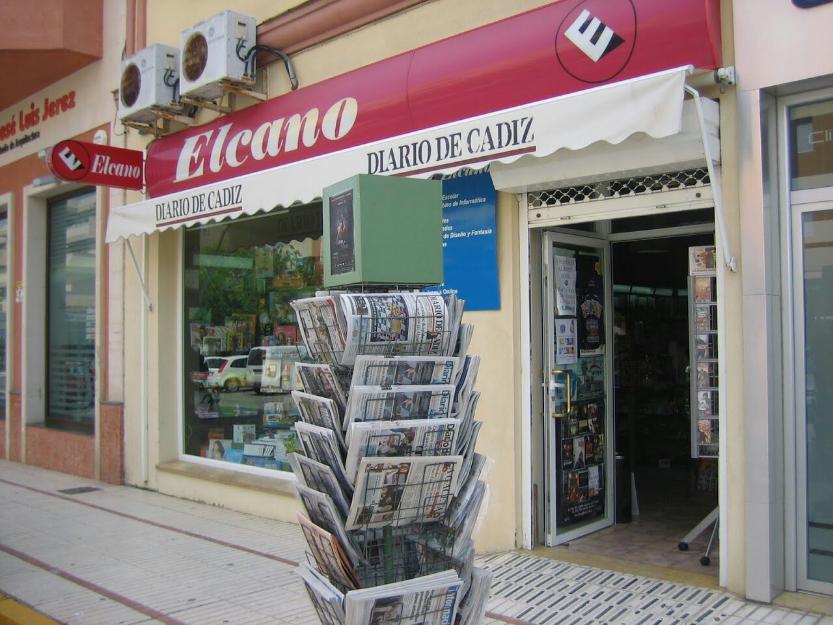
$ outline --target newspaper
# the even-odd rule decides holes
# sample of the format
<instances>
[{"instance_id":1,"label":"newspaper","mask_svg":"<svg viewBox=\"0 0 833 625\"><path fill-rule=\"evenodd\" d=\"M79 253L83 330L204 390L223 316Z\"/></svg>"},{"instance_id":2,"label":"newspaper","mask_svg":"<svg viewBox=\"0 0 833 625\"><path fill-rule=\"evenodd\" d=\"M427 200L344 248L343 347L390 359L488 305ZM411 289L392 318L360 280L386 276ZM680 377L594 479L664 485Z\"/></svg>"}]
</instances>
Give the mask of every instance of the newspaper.
<instances>
[{"instance_id":1,"label":"newspaper","mask_svg":"<svg viewBox=\"0 0 833 625\"><path fill-rule=\"evenodd\" d=\"M311 553L319 570L338 585L346 589L354 589L360 587L353 565L346 555L339 541L333 534L314 524L304 514L298 513L297 518L307 541Z\"/></svg>"},{"instance_id":2,"label":"newspaper","mask_svg":"<svg viewBox=\"0 0 833 625\"><path fill-rule=\"evenodd\" d=\"M478 487L478 483L483 484L483 482L480 478L485 465L486 457L478 453L474 453L470 472L465 478L449 509L446 519L443 521L448 525L454 527L458 527L465 514L471 505L472 498L476 496L475 491Z\"/></svg>"},{"instance_id":3,"label":"newspaper","mask_svg":"<svg viewBox=\"0 0 833 625\"><path fill-rule=\"evenodd\" d=\"M295 573L301 577L303 581L311 601L318 615L322 625L345 625L344 600L344 595L327 580L325 576L306 563L302 563L295 569Z\"/></svg>"},{"instance_id":4,"label":"newspaper","mask_svg":"<svg viewBox=\"0 0 833 625\"><path fill-rule=\"evenodd\" d=\"M347 430L353 422L449 418L451 414L455 389L454 385L445 384L443 385L425 385L399 386L389 389L379 386L354 386L351 390L344 422L344 426Z\"/></svg>"},{"instance_id":5,"label":"newspaper","mask_svg":"<svg viewBox=\"0 0 833 625\"><path fill-rule=\"evenodd\" d=\"M451 384L456 382L458 373L459 359L455 357L437 356L404 356L390 357L359 355L355 361L351 386L374 385L384 386L403 385L418 385Z\"/></svg>"},{"instance_id":6,"label":"newspaper","mask_svg":"<svg viewBox=\"0 0 833 625\"><path fill-rule=\"evenodd\" d=\"M483 622L490 590L493 575L491 571L483 568L473 567L471 574L471 584L464 598L460 603L459 612L460 618L459 625L478 625Z\"/></svg>"},{"instance_id":7,"label":"newspaper","mask_svg":"<svg viewBox=\"0 0 833 625\"><path fill-rule=\"evenodd\" d=\"M340 308L346 323L346 344L340 363L344 365L353 365L358 354L392 355L399 353L427 355L448 355L450 335L448 311L442 295L435 293L385 293L381 294L339 294Z\"/></svg>"},{"instance_id":8,"label":"newspaper","mask_svg":"<svg viewBox=\"0 0 833 625\"><path fill-rule=\"evenodd\" d=\"M335 536L351 562L357 563L363 560L354 544L345 531L345 527L333 502L329 495L309 488L299 483L295 487L309 518L313 523L329 532Z\"/></svg>"},{"instance_id":9,"label":"newspaper","mask_svg":"<svg viewBox=\"0 0 833 625\"><path fill-rule=\"evenodd\" d=\"M457 341L451 355L455 356L462 359L466 356L469 348L473 333L474 327L472 324L464 323L460 323L459 330L457 336Z\"/></svg>"},{"instance_id":10,"label":"newspaper","mask_svg":"<svg viewBox=\"0 0 833 625\"><path fill-rule=\"evenodd\" d=\"M385 459L363 458L359 465L354 495L346 525L347 529L369 528L408 525L412 523L439 521L444 517L452 498L457 491L459 473L463 460L462 456L429 457L408 456Z\"/></svg>"},{"instance_id":11,"label":"newspaper","mask_svg":"<svg viewBox=\"0 0 833 625\"><path fill-rule=\"evenodd\" d=\"M475 424L474 416L481 394L477 391L473 391L467 403L465 414L458 415L461 419L461 431L459 439L459 444L460 448L467 446L468 442L471 438L471 431Z\"/></svg>"},{"instance_id":12,"label":"newspaper","mask_svg":"<svg viewBox=\"0 0 833 625\"><path fill-rule=\"evenodd\" d=\"M469 473L479 432L482 426L482 422L475 421L459 440L458 447L458 454L464 456L464 461L462 469L461 476L466 477Z\"/></svg>"},{"instance_id":13,"label":"newspaper","mask_svg":"<svg viewBox=\"0 0 833 625\"><path fill-rule=\"evenodd\" d=\"M291 304L296 313L303 340L309 353L317 360L327 363L337 362L344 350L345 340L343 328L339 322L339 316L334 298L330 296L321 296L294 300Z\"/></svg>"},{"instance_id":14,"label":"newspaper","mask_svg":"<svg viewBox=\"0 0 833 625\"><path fill-rule=\"evenodd\" d=\"M364 457L419 456L448 456L456 453L457 439L461 424L460 419L434 419L430 420L410 420L383 422L356 422L351 424L348 436L350 443L348 450L346 463L346 472L349 479L354 483L360 460Z\"/></svg>"},{"instance_id":15,"label":"newspaper","mask_svg":"<svg viewBox=\"0 0 833 625\"><path fill-rule=\"evenodd\" d=\"M346 445L342 433L342 423L336 403L331 399L299 391L292 391L291 395L297 406L302 420L306 423L329 429L334 432L341 448L346 451Z\"/></svg>"},{"instance_id":16,"label":"newspaper","mask_svg":"<svg viewBox=\"0 0 833 625\"><path fill-rule=\"evenodd\" d=\"M461 597L462 583L454 569L405 581L352 591L348 592L344 600L345 625L454 625L458 604Z\"/></svg>"},{"instance_id":17,"label":"newspaper","mask_svg":"<svg viewBox=\"0 0 833 625\"><path fill-rule=\"evenodd\" d=\"M454 406L452 412L456 415L464 414L475 385L479 368L480 360L479 356L466 356L462 362L461 372L456 385L455 393Z\"/></svg>"},{"instance_id":18,"label":"newspaper","mask_svg":"<svg viewBox=\"0 0 833 625\"><path fill-rule=\"evenodd\" d=\"M295 475L301 484L307 487L329 495L343 518L345 521L349 513L350 503L352 496L352 491L345 494L335 474L330 467L298 453L290 453L288 457L288 461Z\"/></svg>"},{"instance_id":19,"label":"newspaper","mask_svg":"<svg viewBox=\"0 0 833 625\"><path fill-rule=\"evenodd\" d=\"M345 493L352 493L352 485L346 475L338 440L333 430L299 421L295 425L295 430L303 451L306 456L329 467L333 472Z\"/></svg>"},{"instance_id":20,"label":"newspaper","mask_svg":"<svg viewBox=\"0 0 833 625\"><path fill-rule=\"evenodd\" d=\"M303 390L307 393L331 399L336 402L342 417L346 411L347 396L332 366L325 364L314 364L297 362L296 366L297 372L300 377Z\"/></svg>"}]
</instances>

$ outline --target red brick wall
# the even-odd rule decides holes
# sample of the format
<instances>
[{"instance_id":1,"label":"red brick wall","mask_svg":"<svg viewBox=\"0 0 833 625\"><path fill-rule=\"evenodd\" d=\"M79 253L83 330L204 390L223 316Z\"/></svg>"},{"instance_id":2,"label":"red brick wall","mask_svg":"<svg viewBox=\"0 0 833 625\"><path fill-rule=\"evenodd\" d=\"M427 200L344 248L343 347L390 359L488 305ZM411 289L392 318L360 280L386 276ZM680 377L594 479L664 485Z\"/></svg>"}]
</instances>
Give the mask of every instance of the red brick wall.
<instances>
[{"instance_id":1,"label":"red brick wall","mask_svg":"<svg viewBox=\"0 0 833 625\"><path fill-rule=\"evenodd\" d=\"M9 460L21 462L21 411L22 407L21 402L21 396L17 393L10 393L7 417L10 421L9 426L10 445L9 452Z\"/></svg>"},{"instance_id":2,"label":"red brick wall","mask_svg":"<svg viewBox=\"0 0 833 625\"><path fill-rule=\"evenodd\" d=\"M106 402L101 404L100 417L100 480L114 484L123 484L124 466L124 433L123 404L115 402Z\"/></svg>"},{"instance_id":3,"label":"red brick wall","mask_svg":"<svg viewBox=\"0 0 833 625\"><path fill-rule=\"evenodd\" d=\"M94 478L94 456L95 440L93 435L80 434L43 427L29 425L26 432L26 462L31 465L88 478Z\"/></svg>"}]
</instances>

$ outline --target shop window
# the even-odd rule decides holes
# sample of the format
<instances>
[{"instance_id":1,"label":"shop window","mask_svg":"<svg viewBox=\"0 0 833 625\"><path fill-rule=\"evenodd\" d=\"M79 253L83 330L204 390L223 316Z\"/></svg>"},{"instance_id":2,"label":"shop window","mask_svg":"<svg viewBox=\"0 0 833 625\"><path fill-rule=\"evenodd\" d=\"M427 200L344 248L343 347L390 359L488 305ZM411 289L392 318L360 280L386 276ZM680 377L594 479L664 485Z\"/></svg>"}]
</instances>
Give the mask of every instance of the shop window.
<instances>
[{"instance_id":1,"label":"shop window","mask_svg":"<svg viewBox=\"0 0 833 625\"><path fill-rule=\"evenodd\" d=\"M95 377L95 277L96 207L94 191L86 191L77 195L61 197L49 202L47 220L47 390L46 426L90 432L94 427Z\"/></svg>"},{"instance_id":2,"label":"shop window","mask_svg":"<svg viewBox=\"0 0 833 625\"><path fill-rule=\"evenodd\" d=\"M7 323L7 310L8 302L7 298L8 278L7 268L8 264L8 215L5 208L0 208L0 420L5 419L7 411L6 402L6 374L7 370L6 355Z\"/></svg>"},{"instance_id":3,"label":"shop window","mask_svg":"<svg viewBox=\"0 0 833 625\"><path fill-rule=\"evenodd\" d=\"M791 190L802 190L822 187L833 186L833 101L822 101L789 108L790 140L790 152Z\"/></svg>"},{"instance_id":4,"label":"shop window","mask_svg":"<svg viewBox=\"0 0 833 625\"><path fill-rule=\"evenodd\" d=\"M184 234L184 300L185 345L183 454L280 471L290 471L286 456L298 447L293 425L299 417L290 392L301 387L293 363L307 359L290 301L313 295L322 282L321 246L322 212L320 203L255 217L188 229Z\"/></svg>"}]
</instances>

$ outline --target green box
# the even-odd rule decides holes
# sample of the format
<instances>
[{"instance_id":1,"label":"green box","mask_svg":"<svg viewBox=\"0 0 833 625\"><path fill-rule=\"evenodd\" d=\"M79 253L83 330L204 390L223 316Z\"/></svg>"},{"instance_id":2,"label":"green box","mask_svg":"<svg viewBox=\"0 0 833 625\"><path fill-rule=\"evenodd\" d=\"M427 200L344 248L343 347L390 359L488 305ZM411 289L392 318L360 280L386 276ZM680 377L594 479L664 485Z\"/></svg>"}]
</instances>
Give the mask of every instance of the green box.
<instances>
[{"instance_id":1,"label":"green box","mask_svg":"<svg viewBox=\"0 0 833 625\"><path fill-rule=\"evenodd\" d=\"M323 234L324 286L328 288L359 284L409 285L438 285L443 281L442 222L442 183L438 181L362 174L325 188L323 194Z\"/></svg>"}]
</instances>

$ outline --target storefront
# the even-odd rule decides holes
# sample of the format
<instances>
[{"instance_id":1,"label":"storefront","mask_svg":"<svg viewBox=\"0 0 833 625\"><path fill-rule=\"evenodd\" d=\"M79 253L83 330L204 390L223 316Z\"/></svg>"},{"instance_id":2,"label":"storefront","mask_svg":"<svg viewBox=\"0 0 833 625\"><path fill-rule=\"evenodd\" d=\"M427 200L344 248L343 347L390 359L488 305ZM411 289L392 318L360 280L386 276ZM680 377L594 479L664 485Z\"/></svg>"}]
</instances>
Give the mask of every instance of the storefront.
<instances>
[{"instance_id":1,"label":"storefront","mask_svg":"<svg viewBox=\"0 0 833 625\"><path fill-rule=\"evenodd\" d=\"M86 0L77 3L59 2L54 4L55 20L44 26L40 8L17 7L5 25L7 40L4 52L26 61L7 64L15 70L6 76L0 130L0 327L0 390L0 458L116 483L122 483L122 415L120 407L109 404L112 394L106 373L121 354L110 334L121 329L109 323L107 295L118 282L110 282L112 266L103 239L111 193L102 188L57 180L44 162L45 151L60 141L71 137L101 143L109 142L112 102L105 86L116 65L126 16L117 5ZM62 14L81 11L85 20L60 19Z\"/></svg>"},{"instance_id":2,"label":"storefront","mask_svg":"<svg viewBox=\"0 0 833 625\"><path fill-rule=\"evenodd\" d=\"M300 58L301 89L155 141L147 152L148 199L112 210L106 240L124 240L137 255L136 269L125 272L131 301L140 305L128 320L139 329L126 347L127 376L139 382L127 394L125 408L139 426L127 439L137 462L128 463L128 481L291 520L296 509L283 457L293 449L292 362L301 355L288 301L314 291L321 281L321 189L355 174L448 176L488 166L495 197L497 303L470 314L481 359L481 446L499 463L491 478L492 497L508 505L493 506L479 541L483 550L562 544L615 523L615 481L630 475L615 473L623 377L651 355L643 340L641 356L622 361L624 340L667 312L676 320L661 348L671 363L655 376L674 390L676 430L654 424L653 436L681 439L683 450L639 452L661 467L710 455L711 478L698 468L697 478L711 483L710 508L720 504L720 583L743 590L743 481L726 479L743 460L739 421L726 422L726 414L743 414L740 289L733 243L737 217L733 196L722 193L720 127L733 118L719 107L713 71L722 66L719 2L553 3L306 86ZM703 301L688 301L700 276L689 276L689 248L717 248ZM703 356L705 383L691 387L685 372L690 352ZM486 234L487 225L458 230L449 222L447 243ZM257 458L253 443L264 436L277 441L274 459ZM702 308L705 324L692 331L687 320ZM638 440L636 416L620 435ZM572 281L572 296L555 287L560 276ZM709 404L698 413L687 408L692 397ZM702 97L690 84L700 84L715 100ZM247 498L246 486L269 494ZM559 320L576 328L562 333ZM647 274L656 284L639 282Z\"/></svg>"}]
</instances>

